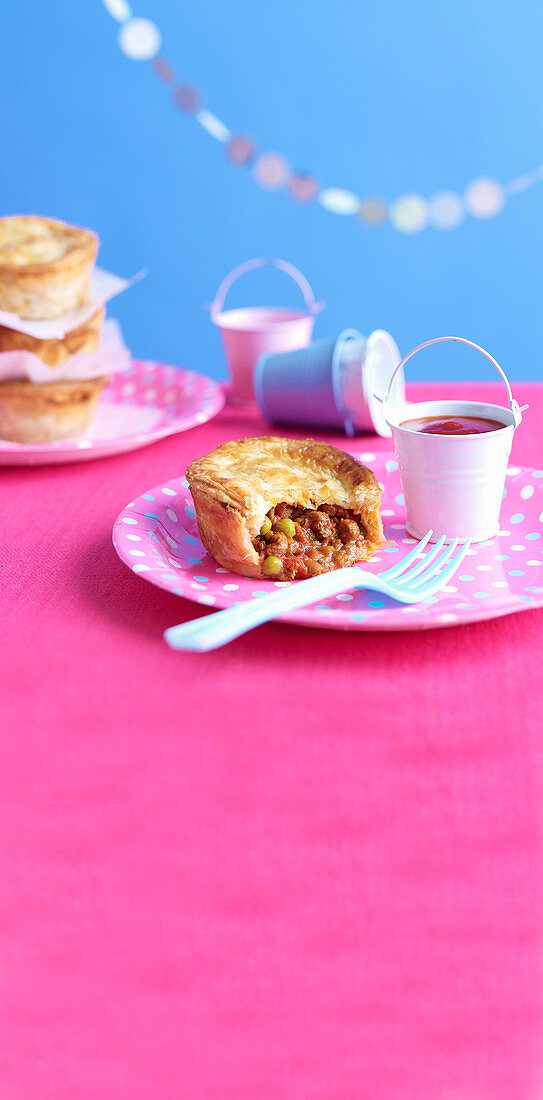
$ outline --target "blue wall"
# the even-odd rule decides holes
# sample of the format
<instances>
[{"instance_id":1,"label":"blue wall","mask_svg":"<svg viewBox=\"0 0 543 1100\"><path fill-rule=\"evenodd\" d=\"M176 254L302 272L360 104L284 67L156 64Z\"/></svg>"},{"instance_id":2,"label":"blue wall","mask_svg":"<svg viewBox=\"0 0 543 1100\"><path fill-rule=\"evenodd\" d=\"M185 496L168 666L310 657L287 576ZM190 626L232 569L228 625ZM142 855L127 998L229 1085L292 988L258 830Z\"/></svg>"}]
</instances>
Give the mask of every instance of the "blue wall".
<instances>
[{"instance_id":1,"label":"blue wall","mask_svg":"<svg viewBox=\"0 0 543 1100\"><path fill-rule=\"evenodd\" d=\"M127 59L117 47L117 25L98 0L20 0L4 7L0 45L0 81L2 85L0 211L51 214L96 228L102 240L101 263L125 275L148 266L148 278L112 305L134 353L177 363L221 377L225 372L219 340L202 308L228 270L243 259L262 254L283 256L301 267L328 308L317 323L316 334L331 335L346 325L389 328L403 351L436 334L457 333L472 338L493 352L513 378L539 378L542 358L541 305L543 183L510 200L502 214L488 222L469 218L451 233L429 229L410 237L387 226L375 229L257 188L249 172L227 164L223 149L190 118L172 108L169 92L146 63ZM163 32L163 52L182 79L198 85L208 106L234 130L255 136L263 148L284 152L295 168L313 170L325 186L335 185L392 199L412 189L428 196L444 187L461 191L470 180L485 174L506 182L543 162L543 117L541 83L543 8L540 0L185 0L140 0L133 13L153 19ZM267 300L293 305L298 299L277 273L253 274L232 296L232 305ZM467 352L444 358L420 357L412 373L422 378L437 370L487 376L484 362Z\"/></svg>"}]
</instances>

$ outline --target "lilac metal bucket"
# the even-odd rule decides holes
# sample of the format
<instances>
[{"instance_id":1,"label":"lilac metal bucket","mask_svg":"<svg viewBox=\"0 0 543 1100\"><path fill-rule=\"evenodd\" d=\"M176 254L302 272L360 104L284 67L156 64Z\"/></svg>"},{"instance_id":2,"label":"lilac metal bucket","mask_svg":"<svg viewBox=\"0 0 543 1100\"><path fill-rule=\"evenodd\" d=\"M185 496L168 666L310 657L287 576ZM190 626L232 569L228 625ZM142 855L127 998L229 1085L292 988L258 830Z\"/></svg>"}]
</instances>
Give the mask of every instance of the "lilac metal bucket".
<instances>
[{"instance_id":1,"label":"lilac metal bucket","mask_svg":"<svg viewBox=\"0 0 543 1100\"><path fill-rule=\"evenodd\" d=\"M210 308L211 320L220 329L225 353L233 384L233 394L238 401L248 403L255 401L254 384L254 374L257 360L263 353L280 352L304 347L310 343L316 316L324 307L324 303L316 302L312 289L302 273L288 262L278 259L257 258L239 265L225 278L219 287L215 299ZM289 275L301 289L305 304L305 310L269 307L247 307L223 311L226 293L240 276L252 270L264 266L273 266Z\"/></svg>"},{"instance_id":2,"label":"lilac metal bucket","mask_svg":"<svg viewBox=\"0 0 543 1100\"><path fill-rule=\"evenodd\" d=\"M382 414L381 399L375 398L375 392L384 394L401 358L393 338L383 330L378 330L366 338L355 329L344 329L336 339L319 340L300 350L260 356L255 373L255 397L264 416L273 423L309 426L340 430L351 436L358 432L376 432L383 436L390 436L390 429ZM400 379L396 392L403 399L403 386Z\"/></svg>"},{"instance_id":3,"label":"lilac metal bucket","mask_svg":"<svg viewBox=\"0 0 543 1100\"><path fill-rule=\"evenodd\" d=\"M455 538L487 541L499 532L499 517L509 456L515 431L527 406L520 407L513 398L509 382L504 372L493 357L481 347L464 338L449 336L434 339L418 346L403 359L398 371L420 350L438 343L455 341L473 348L485 356L500 374L506 389L508 405L504 406L475 401L451 400L435 400L390 407L390 399L395 380L393 375L383 402L383 413L391 428L404 495L407 515L407 532L416 538L420 538L431 528L433 532L432 542L444 535L448 541ZM404 426L405 421L413 418L448 415L470 415L497 420L504 424L502 428L479 434L447 435L424 433Z\"/></svg>"}]
</instances>

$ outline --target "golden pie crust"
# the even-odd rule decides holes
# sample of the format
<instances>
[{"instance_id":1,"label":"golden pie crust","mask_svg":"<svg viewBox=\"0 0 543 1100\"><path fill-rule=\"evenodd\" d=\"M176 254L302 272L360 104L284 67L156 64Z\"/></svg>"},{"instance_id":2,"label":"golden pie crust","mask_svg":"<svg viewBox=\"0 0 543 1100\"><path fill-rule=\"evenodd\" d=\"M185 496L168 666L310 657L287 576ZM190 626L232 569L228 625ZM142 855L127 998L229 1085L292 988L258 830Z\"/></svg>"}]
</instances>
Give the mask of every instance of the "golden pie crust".
<instances>
[{"instance_id":1,"label":"golden pie crust","mask_svg":"<svg viewBox=\"0 0 543 1100\"><path fill-rule=\"evenodd\" d=\"M79 437L89 426L93 418L101 391L108 381L107 376L81 381L66 380L48 383L35 383L28 381L0 381L0 439L25 444L38 444Z\"/></svg>"},{"instance_id":2,"label":"golden pie crust","mask_svg":"<svg viewBox=\"0 0 543 1100\"><path fill-rule=\"evenodd\" d=\"M345 509L359 521L366 533L358 560L367 560L385 540L379 511L382 489L371 470L343 451L312 439L290 439L274 437L257 437L224 443L212 452L192 462L186 473L195 508L200 536L205 547L222 566L241 575L256 578L270 577L262 569L262 557L252 543L259 535L264 519L276 505L284 504L306 509L318 509L322 505ZM317 563L312 573L324 572L339 565ZM284 572L274 579L284 579Z\"/></svg>"},{"instance_id":3,"label":"golden pie crust","mask_svg":"<svg viewBox=\"0 0 543 1100\"><path fill-rule=\"evenodd\" d=\"M95 261L98 248L98 237L89 230L73 226L59 220L34 216L13 216L0 219L0 309L16 314L21 318L37 320L55 318L84 303L88 296L89 276Z\"/></svg>"},{"instance_id":4,"label":"golden pie crust","mask_svg":"<svg viewBox=\"0 0 543 1100\"><path fill-rule=\"evenodd\" d=\"M96 351L98 349L105 310L102 308L82 325L68 332L63 338L42 340L10 328L0 325L0 352L25 351L33 353L49 366L53 368L60 366L69 358L75 355Z\"/></svg>"}]
</instances>

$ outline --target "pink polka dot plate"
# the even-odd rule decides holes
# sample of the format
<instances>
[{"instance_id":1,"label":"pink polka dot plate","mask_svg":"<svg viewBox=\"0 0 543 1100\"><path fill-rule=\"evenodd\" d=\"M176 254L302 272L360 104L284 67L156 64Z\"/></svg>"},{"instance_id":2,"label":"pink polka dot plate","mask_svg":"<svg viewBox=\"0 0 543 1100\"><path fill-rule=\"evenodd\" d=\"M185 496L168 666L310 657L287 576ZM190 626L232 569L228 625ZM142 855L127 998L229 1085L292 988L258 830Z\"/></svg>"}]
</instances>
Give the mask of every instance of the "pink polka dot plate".
<instances>
[{"instance_id":1,"label":"pink polka dot plate","mask_svg":"<svg viewBox=\"0 0 543 1100\"><path fill-rule=\"evenodd\" d=\"M83 461L118 454L145 446L169 435L189 429L210 419L220 411L225 401L225 393L219 382L191 371L149 360L134 360L130 370L112 375L110 383L102 391L96 415L88 431L78 439L59 441L46 444L26 445L0 440L0 465L36 465Z\"/></svg>"},{"instance_id":2,"label":"pink polka dot plate","mask_svg":"<svg viewBox=\"0 0 543 1100\"><path fill-rule=\"evenodd\" d=\"M285 621L303 626L350 630L392 630L437 628L488 619L543 606L543 470L509 467L502 506L500 536L472 547L451 583L437 595L419 604L406 605L358 588L280 617ZM227 572L205 551L200 540L187 482L178 478L148 491L125 507L114 525L113 540L118 555L136 574L171 592L208 607L222 608L259 597L283 582L256 581ZM368 463L384 486L382 509L385 536L392 541L365 566L375 573L388 568L392 561L409 552L415 542L405 532L405 510L397 464L393 454L355 454Z\"/></svg>"}]
</instances>

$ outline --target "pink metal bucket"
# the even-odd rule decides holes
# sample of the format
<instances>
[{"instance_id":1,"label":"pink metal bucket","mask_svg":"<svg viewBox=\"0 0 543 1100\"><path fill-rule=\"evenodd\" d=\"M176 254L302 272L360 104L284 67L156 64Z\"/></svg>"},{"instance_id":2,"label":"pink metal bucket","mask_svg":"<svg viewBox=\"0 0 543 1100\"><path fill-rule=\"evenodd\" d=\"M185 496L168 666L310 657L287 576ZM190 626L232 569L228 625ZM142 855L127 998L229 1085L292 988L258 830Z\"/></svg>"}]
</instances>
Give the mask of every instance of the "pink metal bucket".
<instances>
[{"instance_id":1,"label":"pink metal bucket","mask_svg":"<svg viewBox=\"0 0 543 1100\"><path fill-rule=\"evenodd\" d=\"M310 343L316 316L324 307L324 303L316 302L311 287L301 272L288 262L278 259L257 258L239 265L221 283L210 309L211 320L220 329L226 357L233 383L233 396L240 402L255 402L254 383L254 372L257 361L261 354L288 351L305 347ZM242 275L252 270L264 266L273 266L288 274L301 289L306 307L304 311L286 308L264 307L247 307L223 311L225 297L232 284Z\"/></svg>"},{"instance_id":2,"label":"pink metal bucket","mask_svg":"<svg viewBox=\"0 0 543 1100\"><path fill-rule=\"evenodd\" d=\"M392 377L383 402L383 415L391 430L399 467L407 515L407 532L415 538L421 538L428 529L433 529L432 542L444 535L448 541L455 538L485 541L498 533L500 512L508 461L515 431L527 406L520 407L513 397L507 377L495 359L481 347L463 338L451 336L434 339L420 345L405 356ZM411 357L426 347L448 341L455 341L473 348L486 357L499 373L505 386L508 404L504 406L470 400L436 400L396 406L392 412L389 402L395 378ZM481 434L454 435L424 434L403 425L408 419L429 416L470 415L498 420L504 427Z\"/></svg>"}]
</instances>

